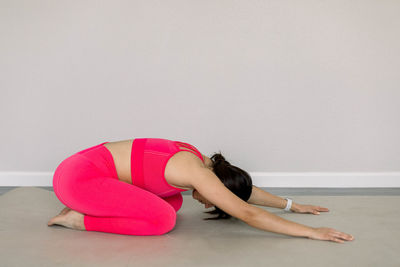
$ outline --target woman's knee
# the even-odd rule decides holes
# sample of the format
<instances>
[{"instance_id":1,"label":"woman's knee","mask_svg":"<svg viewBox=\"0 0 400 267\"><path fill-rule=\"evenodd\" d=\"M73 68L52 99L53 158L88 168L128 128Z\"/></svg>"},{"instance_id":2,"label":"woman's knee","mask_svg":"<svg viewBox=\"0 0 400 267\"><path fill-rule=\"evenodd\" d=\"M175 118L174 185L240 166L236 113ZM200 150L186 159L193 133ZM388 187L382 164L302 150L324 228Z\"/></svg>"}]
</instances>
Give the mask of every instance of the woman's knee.
<instances>
[{"instance_id":1,"label":"woman's knee","mask_svg":"<svg viewBox=\"0 0 400 267\"><path fill-rule=\"evenodd\" d=\"M169 203L174 209L177 212L181 207L183 202L183 198L181 194L179 193L170 197L162 198Z\"/></svg>"},{"instance_id":2,"label":"woman's knee","mask_svg":"<svg viewBox=\"0 0 400 267\"><path fill-rule=\"evenodd\" d=\"M156 228L157 235L161 235L166 233L172 230L175 226L177 217L175 209L171 206L168 205L168 208L165 209L164 212L160 213L159 215L154 217L153 220L154 225Z\"/></svg>"}]
</instances>

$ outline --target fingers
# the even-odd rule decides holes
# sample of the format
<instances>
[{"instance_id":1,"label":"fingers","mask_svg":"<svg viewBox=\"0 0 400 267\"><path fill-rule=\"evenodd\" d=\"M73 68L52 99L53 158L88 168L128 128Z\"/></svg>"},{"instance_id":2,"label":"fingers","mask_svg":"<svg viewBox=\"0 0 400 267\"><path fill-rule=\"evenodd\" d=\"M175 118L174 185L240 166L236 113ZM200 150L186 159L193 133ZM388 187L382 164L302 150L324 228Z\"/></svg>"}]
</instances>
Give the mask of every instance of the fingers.
<instances>
[{"instance_id":1,"label":"fingers","mask_svg":"<svg viewBox=\"0 0 400 267\"><path fill-rule=\"evenodd\" d=\"M309 206L310 209L311 207L312 212L316 214L319 214L319 212L328 212L329 210L329 209L324 207L318 206Z\"/></svg>"},{"instance_id":2,"label":"fingers","mask_svg":"<svg viewBox=\"0 0 400 267\"><path fill-rule=\"evenodd\" d=\"M318 206L314 206L313 209L313 214L318 215L320 214L320 211L330 211L326 208L325 208Z\"/></svg>"},{"instance_id":3,"label":"fingers","mask_svg":"<svg viewBox=\"0 0 400 267\"><path fill-rule=\"evenodd\" d=\"M330 240L341 243L344 243L344 240L349 241L354 240L354 237L351 235L341 232L334 230L336 231L331 232L331 238Z\"/></svg>"},{"instance_id":4,"label":"fingers","mask_svg":"<svg viewBox=\"0 0 400 267\"><path fill-rule=\"evenodd\" d=\"M350 241L354 239L354 237L352 235L340 232L336 235L339 237L345 240L346 240Z\"/></svg>"},{"instance_id":5,"label":"fingers","mask_svg":"<svg viewBox=\"0 0 400 267\"><path fill-rule=\"evenodd\" d=\"M340 243L344 243L344 241L338 238L333 237L329 240Z\"/></svg>"},{"instance_id":6,"label":"fingers","mask_svg":"<svg viewBox=\"0 0 400 267\"><path fill-rule=\"evenodd\" d=\"M339 243L344 243L344 241L351 241L355 239L352 235L341 232L333 228L319 227L321 228L314 228L313 236L312 234L309 238L316 239L331 241Z\"/></svg>"},{"instance_id":7,"label":"fingers","mask_svg":"<svg viewBox=\"0 0 400 267\"><path fill-rule=\"evenodd\" d=\"M317 206L316 209L319 211L329 211L329 209L324 207Z\"/></svg>"}]
</instances>

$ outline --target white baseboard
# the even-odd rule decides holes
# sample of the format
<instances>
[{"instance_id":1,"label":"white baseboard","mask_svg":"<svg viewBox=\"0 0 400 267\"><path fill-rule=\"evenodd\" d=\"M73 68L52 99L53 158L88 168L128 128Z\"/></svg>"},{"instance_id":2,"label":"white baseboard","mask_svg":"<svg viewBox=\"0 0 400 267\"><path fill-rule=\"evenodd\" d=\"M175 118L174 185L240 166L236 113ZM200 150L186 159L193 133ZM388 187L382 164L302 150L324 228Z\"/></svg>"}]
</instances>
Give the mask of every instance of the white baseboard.
<instances>
[{"instance_id":1,"label":"white baseboard","mask_svg":"<svg viewBox=\"0 0 400 267\"><path fill-rule=\"evenodd\" d=\"M274 187L293 188L369 188L386 187L384 188L400 187L400 172L249 172L255 186L272 188ZM0 186L43 186L52 187L53 172L0 172Z\"/></svg>"},{"instance_id":2,"label":"white baseboard","mask_svg":"<svg viewBox=\"0 0 400 267\"><path fill-rule=\"evenodd\" d=\"M273 187L296 188L375 188L380 187L385 188L400 187L400 172L255 172L250 174L254 184L261 187Z\"/></svg>"}]
</instances>

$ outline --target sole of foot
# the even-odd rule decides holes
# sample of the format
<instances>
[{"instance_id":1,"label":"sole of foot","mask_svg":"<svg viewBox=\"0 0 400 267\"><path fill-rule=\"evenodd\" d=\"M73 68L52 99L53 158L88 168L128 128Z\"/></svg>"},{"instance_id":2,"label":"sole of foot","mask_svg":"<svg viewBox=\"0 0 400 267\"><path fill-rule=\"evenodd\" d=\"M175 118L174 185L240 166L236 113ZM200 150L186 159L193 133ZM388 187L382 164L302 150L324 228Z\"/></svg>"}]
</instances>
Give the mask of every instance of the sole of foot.
<instances>
[{"instance_id":1,"label":"sole of foot","mask_svg":"<svg viewBox=\"0 0 400 267\"><path fill-rule=\"evenodd\" d=\"M85 230L84 223L84 214L78 212L67 207L66 207L56 216L52 218L48 221L47 225L50 226L55 224L64 226L72 229L81 230Z\"/></svg>"}]
</instances>

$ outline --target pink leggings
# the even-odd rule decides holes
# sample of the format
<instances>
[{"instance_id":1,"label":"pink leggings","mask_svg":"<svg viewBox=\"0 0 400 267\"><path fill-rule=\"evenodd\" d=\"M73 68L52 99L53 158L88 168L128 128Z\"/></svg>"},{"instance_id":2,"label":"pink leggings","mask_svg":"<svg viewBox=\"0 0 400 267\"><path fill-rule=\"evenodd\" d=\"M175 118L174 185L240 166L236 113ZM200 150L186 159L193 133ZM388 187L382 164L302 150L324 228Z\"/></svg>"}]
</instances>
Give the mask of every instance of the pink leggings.
<instances>
[{"instance_id":1,"label":"pink leggings","mask_svg":"<svg viewBox=\"0 0 400 267\"><path fill-rule=\"evenodd\" d=\"M119 180L112 156L108 149L103 146L105 142L76 153L62 161L55 171L53 179L53 186L56 196L63 204L72 209L84 214L84 223L86 231L95 231L129 235L162 235L172 230L176 223L176 212L181 208L183 199L180 193L164 198L158 196L137 186Z\"/></svg>"}]
</instances>

